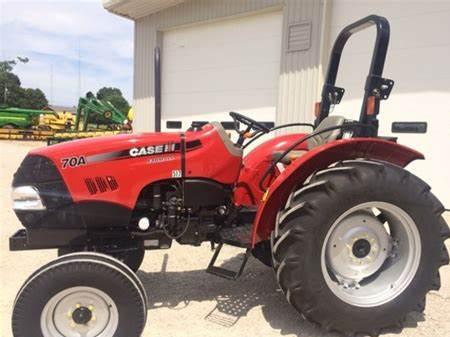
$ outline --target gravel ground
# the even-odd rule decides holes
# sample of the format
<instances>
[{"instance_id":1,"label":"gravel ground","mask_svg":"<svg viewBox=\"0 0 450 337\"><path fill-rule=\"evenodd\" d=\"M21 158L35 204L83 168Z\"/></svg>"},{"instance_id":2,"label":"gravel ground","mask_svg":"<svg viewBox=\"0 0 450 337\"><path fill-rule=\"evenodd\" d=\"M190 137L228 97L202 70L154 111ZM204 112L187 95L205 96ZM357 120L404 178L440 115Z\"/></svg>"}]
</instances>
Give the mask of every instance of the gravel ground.
<instances>
[{"instance_id":1,"label":"gravel ground","mask_svg":"<svg viewBox=\"0 0 450 337\"><path fill-rule=\"evenodd\" d=\"M291 336L316 337L335 336L326 333L300 318L285 300L275 282L271 271L252 258L242 277L236 282L224 280L205 273L205 269L211 256L208 244L198 248L175 245L170 251L148 252L139 274L148 292L150 306L147 324L143 337L158 336L218 336ZM44 145L43 143L26 143L1 141L0 146L0 212L4 219L0 227L0 328L1 337L11 337L10 319L13 302L18 289L30 273L56 256L55 251L25 252L8 252L8 237L21 227L10 206L10 187L12 176L29 149ZM407 326L403 331L402 336L414 337L423 336L450 336L450 267L441 268L442 287L440 292L433 292L428 295L425 315L413 314L407 319ZM239 261L241 250L229 248L223 255L225 259L222 263L235 266Z\"/></svg>"}]
</instances>

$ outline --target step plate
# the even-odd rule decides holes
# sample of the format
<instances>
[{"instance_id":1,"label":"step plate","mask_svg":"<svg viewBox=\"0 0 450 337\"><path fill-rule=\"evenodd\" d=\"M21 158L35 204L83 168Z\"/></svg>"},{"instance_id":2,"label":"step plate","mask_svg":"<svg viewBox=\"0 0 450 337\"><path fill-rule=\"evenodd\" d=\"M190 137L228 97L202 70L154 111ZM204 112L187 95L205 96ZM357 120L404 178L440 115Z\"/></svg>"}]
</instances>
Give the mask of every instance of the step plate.
<instances>
[{"instance_id":1,"label":"step plate","mask_svg":"<svg viewBox=\"0 0 450 337\"><path fill-rule=\"evenodd\" d=\"M220 241L226 244L243 248L251 248L252 224L247 224L249 225L244 225L236 227L222 229L219 233Z\"/></svg>"},{"instance_id":2,"label":"step plate","mask_svg":"<svg viewBox=\"0 0 450 337\"><path fill-rule=\"evenodd\" d=\"M250 250L251 249L247 248L243 258L240 266L238 270L231 270L216 266L215 267L215 263L219 255L224 244L222 241L216 248L212 258L208 266L206 272L226 279L233 280L237 280L241 276L250 255Z\"/></svg>"}]
</instances>

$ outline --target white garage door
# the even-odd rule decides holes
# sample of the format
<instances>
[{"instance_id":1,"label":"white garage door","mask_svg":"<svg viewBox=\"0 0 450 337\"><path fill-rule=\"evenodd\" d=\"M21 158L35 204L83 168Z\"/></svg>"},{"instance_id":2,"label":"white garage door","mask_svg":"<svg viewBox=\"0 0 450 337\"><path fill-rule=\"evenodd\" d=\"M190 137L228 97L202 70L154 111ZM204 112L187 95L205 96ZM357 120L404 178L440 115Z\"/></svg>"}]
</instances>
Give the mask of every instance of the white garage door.
<instances>
[{"instance_id":1,"label":"white garage door","mask_svg":"<svg viewBox=\"0 0 450 337\"><path fill-rule=\"evenodd\" d=\"M425 153L426 161L418 161L410 165L410 170L430 184L435 194L439 197L446 207L450 209L450 177L449 173L450 161L450 70L448 63L450 56L450 1L355 1L335 0L332 7L331 36L332 43L339 32L345 25L370 14L377 14L387 17L391 25L391 39L384 73L384 77L393 79L395 83L390 99L382 103L380 118L380 135L399 137L399 142ZM335 110L335 114L358 117L365 78L367 74L375 33L371 31L360 33L351 38L343 55L340 71L336 85L346 88L344 100ZM427 122L427 133L392 133L392 122Z\"/></svg>"},{"instance_id":2,"label":"white garage door","mask_svg":"<svg viewBox=\"0 0 450 337\"><path fill-rule=\"evenodd\" d=\"M192 121L231 121L228 112L235 111L245 114L259 121L275 121L280 67L282 15L279 11L263 14L198 25L164 32L162 54L162 129L167 130L167 121L181 121L183 130L189 127Z\"/></svg>"}]
</instances>

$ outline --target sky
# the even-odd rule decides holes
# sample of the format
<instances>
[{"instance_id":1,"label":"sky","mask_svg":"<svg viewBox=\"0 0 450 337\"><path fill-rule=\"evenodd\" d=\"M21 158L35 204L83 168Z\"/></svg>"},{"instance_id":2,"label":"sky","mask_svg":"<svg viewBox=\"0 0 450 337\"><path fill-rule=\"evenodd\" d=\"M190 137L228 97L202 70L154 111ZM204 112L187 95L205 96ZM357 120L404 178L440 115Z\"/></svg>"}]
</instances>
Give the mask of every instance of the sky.
<instances>
[{"instance_id":1,"label":"sky","mask_svg":"<svg viewBox=\"0 0 450 337\"><path fill-rule=\"evenodd\" d=\"M77 105L79 94L83 95L88 91L95 91L104 86L118 87L130 102L132 97L133 47L133 22L107 12L102 6L102 0L30 0L26 1L10 0L0 0L0 60L9 60L18 57L28 57L30 62L15 66L14 71L20 78L23 87L42 88L51 104L72 106ZM79 80L79 69L81 75Z\"/></svg>"}]
</instances>

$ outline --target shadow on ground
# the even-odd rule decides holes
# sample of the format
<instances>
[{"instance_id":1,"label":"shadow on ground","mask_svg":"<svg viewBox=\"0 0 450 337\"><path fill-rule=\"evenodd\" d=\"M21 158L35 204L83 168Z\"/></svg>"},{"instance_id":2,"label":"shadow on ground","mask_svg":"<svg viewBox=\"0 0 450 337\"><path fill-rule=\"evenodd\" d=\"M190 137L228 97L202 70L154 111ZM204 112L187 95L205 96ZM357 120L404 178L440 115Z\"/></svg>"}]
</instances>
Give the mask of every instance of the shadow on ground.
<instances>
[{"instance_id":1,"label":"shadow on ground","mask_svg":"<svg viewBox=\"0 0 450 337\"><path fill-rule=\"evenodd\" d=\"M139 271L138 275L142 281L147 291L150 310L156 308L166 307L175 310L183 310L192 302L214 301L217 305L203 319L224 327L232 327L253 308L260 306L265 319L273 329L279 330L282 335L295 335L301 337L319 336L323 337L340 336L333 333L327 333L322 329L304 319L289 305L277 284L272 271L253 258L250 259L243 275L236 281L231 281L208 274L203 270L196 270L175 272L165 271L169 259L166 253L160 272L149 272ZM423 314L411 313L404 323L405 327L416 327L418 322L425 320ZM243 255L239 255L225 261L221 266L235 271L239 266ZM385 331L397 334L400 331Z\"/></svg>"},{"instance_id":2,"label":"shadow on ground","mask_svg":"<svg viewBox=\"0 0 450 337\"><path fill-rule=\"evenodd\" d=\"M280 330L281 334L294 334L298 336L337 336L333 334L327 334L312 324L306 321L288 304L276 283L272 270L251 257L242 277L236 281L231 281L208 274L203 270L197 270L178 272L169 272L164 269L169 257L166 254L161 271L148 273L141 270L138 274L148 293L150 310L154 308L167 307L176 310L182 310L192 302L213 301L217 305L203 319L224 327L232 327L253 308L260 306L264 317L274 329ZM224 262L221 266L234 270L238 268L243 255L239 255Z\"/></svg>"}]
</instances>

